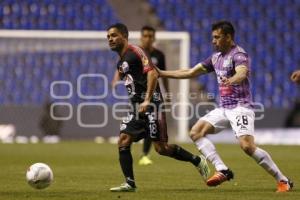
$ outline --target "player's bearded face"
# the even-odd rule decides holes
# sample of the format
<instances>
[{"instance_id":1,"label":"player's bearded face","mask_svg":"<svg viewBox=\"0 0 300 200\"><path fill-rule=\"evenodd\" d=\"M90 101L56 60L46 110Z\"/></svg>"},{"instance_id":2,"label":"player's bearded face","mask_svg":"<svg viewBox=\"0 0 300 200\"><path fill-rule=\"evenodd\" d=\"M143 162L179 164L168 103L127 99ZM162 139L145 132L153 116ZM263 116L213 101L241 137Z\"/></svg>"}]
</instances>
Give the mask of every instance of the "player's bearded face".
<instances>
[{"instance_id":1,"label":"player's bearded face","mask_svg":"<svg viewBox=\"0 0 300 200\"><path fill-rule=\"evenodd\" d=\"M107 37L109 45L111 49L111 50L119 52L122 51L122 50L124 46L125 40L126 40L120 32L118 32L118 30L114 28L112 28L108 30Z\"/></svg>"},{"instance_id":2,"label":"player's bearded face","mask_svg":"<svg viewBox=\"0 0 300 200\"><path fill-rule=\"evenodd\" d=\"M221 29L217 29L212 32L212 43L215 50L215 51L220 52L224 52L226 49L228 45L227 44L229 43L228 38L225 34L223 34Z\"/></svg>"}]
</instances>

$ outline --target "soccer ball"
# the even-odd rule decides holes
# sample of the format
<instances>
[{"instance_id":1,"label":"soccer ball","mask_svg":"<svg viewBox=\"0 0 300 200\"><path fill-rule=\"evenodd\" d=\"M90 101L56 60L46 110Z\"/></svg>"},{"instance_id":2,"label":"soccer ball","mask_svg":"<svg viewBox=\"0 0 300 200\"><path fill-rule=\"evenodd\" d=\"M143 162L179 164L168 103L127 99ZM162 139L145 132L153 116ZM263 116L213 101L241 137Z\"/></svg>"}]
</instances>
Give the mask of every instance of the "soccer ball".
<instances>
[{"instance_id":1,"label":"soccer ball","mask_svg":"<svg viewBox=\"0 0 300 200\"><path fill-rule=\"evenodd\" d=\"M51 169L47 164L41 163L35 163L28 168L26 175L26 179L29 185L36 189L43 189L49 186L53 180L53 173Z\"/></svg>"}]
</instances>

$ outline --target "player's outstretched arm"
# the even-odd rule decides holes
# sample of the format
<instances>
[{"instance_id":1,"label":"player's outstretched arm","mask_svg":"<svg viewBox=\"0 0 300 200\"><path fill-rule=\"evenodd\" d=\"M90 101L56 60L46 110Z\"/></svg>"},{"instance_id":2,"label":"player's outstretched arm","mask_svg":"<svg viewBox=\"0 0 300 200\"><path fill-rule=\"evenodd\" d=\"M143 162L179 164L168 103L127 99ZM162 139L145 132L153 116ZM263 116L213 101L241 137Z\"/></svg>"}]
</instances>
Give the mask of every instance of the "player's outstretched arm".
<instances>
[{"instance_id":1,"label":"player's outstretched arm","mask_svg":"<svg viewBox=\"0 0 300 200\"><path fill-rule=\"evenodd\" d=\"M204 66L200 63L196 65L193 68L189 69L182 69L170 71L156 70L159 72L159 76L162 77L178 79L187 79L192 78L198 76L202 74L204 74L208 73L208 72Z\"/></svg>"},{"instance_id":2,"label":"player's outstretched arm","mask_svg":"<svg viewBox=\"0 0 300 200\"><path fill-rule=\"evenodd\" d=\"M150 70L152 71L147 72L147 90L144 101L139 107L139 112L145 112L148 105L150 104L152 96L157 85L157 82L159 75L157 71L153 69L154 70Z\"/></svg>"},{"instance_id":3,"label":"player's outstretched arm","mask_svg":"<svg viewBox=\"0 0 300 200\"><path fill-rule=\"evenodd\" d=\"M230 78L221 77L221 79L224 85L240 84L243 81L247 78L248 72L249 71L247 67L243 65L240 65L236 67L235 70L236 71L235 75Z\"/></svg>"}]
</instances>

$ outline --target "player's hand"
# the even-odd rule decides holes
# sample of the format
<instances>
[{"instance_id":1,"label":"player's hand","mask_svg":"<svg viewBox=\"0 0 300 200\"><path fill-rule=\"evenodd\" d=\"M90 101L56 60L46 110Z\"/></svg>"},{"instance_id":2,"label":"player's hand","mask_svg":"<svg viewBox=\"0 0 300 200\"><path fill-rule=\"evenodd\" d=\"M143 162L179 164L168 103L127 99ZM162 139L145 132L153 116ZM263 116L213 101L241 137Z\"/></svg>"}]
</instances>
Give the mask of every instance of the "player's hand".
<instances>
[{"instance_id":1,"label":"player's hand","mask_svg":"<svg viewBox=\"0 0 300 200\"><path fill-rule=\"evenodd\" d=\"M138 113L139 111L139 113L143 113L146 112L148 106L150 105L150 101L146 100L144 102L139 105Z\"/></svg>"},{"instance_id":2,"label":"player's hand","mask_svg":"<svg viewBox=\"0 0 300 200\"><path fill-rule=\"evenodd\" d=\"M159 78L161 74L161 71L158 67L154 65L154 69L157 71L158 75Z\"/></svg>"},{"instance_id":3,"label":"player's hand","mask_svg":"<svg viewBox=\"0 0 300 200\"><path fill-rule=\"evenodd\" d=\"M293 72L290 78L292 81L298 84L300 84L300 70L296 70L298 71Z\"/></svg>"},{"instance_id":4,"label":"player's hand","mask_svg":"<svg viewBox=\"0 0 300 200\"><path fill-rule=\"evenodd\" d=\"M227 86L231 85L231 83L230 79L227 78L223 76L219 78L221 79L223 85L226 86Z\"/></svg>"}]
</instances>

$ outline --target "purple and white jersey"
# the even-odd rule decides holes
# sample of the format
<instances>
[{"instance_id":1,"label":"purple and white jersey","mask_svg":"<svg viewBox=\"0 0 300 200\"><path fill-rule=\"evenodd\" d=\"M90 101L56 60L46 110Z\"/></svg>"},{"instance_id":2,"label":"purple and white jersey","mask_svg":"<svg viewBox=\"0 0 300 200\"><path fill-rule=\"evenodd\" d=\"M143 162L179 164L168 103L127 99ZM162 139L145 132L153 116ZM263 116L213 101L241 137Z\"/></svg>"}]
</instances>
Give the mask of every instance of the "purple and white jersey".
<instances>
[{"instance_id":1,"label":"purple and white jersey","mask_svg":"<svg viewBox=\"0 0 300 200\"><path fill-rule=\"evenodd\" d=\"M252 101L252 97L250 89L250 83L249 72L246 79L239 84L234 84L229 86L225 86L222 84L221 77L225 77L228 78L232 77L235 73L235 66L243 65L247 67L250 72L250 59L244 49L236 45L232 47L232 49L227 53L223 55L220 51L213 54L208 58L201 63L207 70L209 72L215 71L217 78L219 88L220 100L220 106L226 108L234 108L239 105L248 107L251 106Z\"/></svg>"}]
</instances>

